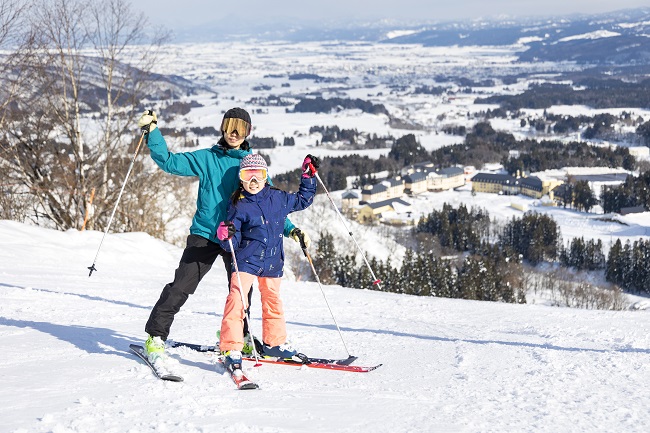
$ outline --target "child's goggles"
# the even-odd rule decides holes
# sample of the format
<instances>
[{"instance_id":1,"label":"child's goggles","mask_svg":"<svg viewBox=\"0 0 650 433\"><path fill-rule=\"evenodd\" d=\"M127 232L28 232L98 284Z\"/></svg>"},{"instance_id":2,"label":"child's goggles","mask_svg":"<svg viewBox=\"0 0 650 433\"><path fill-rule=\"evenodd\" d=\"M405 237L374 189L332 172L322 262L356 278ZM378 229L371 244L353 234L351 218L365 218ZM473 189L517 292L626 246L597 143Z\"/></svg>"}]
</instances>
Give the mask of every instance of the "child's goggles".
<instances>
[{"instance_id":1,"label":"child's goggles","mask_svg":"<svg viewBox=\"0 0 650 433\"><path fill-rule=\"evenodd\" d=\"M233 132L237 132L238 136L243 138L249 136L251 129L251 125L247 122L241 119L237 118L224 118L221 125L221 130L224 135L229 135Z\"/></svg>"},{"instance_id":2,"label":"child's goggles","mask_svg":"<svg viewBox=\"0 0 650 433\"><path fill-rule=\"evenodd\" d=\"M248 168L244 169L241 169L239 173L240 180L246 183L248 183L254 180L259 183L265 183L268 175L267 170L262 168Z\"/></svg>"}]
</instances>

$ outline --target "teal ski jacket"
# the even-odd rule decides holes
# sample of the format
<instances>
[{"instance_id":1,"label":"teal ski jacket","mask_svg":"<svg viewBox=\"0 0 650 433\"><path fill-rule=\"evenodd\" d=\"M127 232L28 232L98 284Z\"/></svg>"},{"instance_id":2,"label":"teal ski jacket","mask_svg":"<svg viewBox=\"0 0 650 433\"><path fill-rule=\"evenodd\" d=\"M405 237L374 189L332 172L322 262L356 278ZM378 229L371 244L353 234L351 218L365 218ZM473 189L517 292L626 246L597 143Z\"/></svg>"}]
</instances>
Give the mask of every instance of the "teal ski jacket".
<instances>
[{"instance_id":1,"label":"teal ski jacket","mask_svg":"<svg viewBox=\"0 0 650 433\"><path fill-rule=\"evenodd\" d=\"M165 140L160 131L157 127L148 134L147 144L150 150L151 159L164 171L171 174L183 176L194 176L199 178L199 187L197 201L197 209L190 228L190 233L198 235L217 243L216 233L219 223L225 220L231 195L239 186L239 167L240 161L245 155L250 154L251 150L231 149L216 145L209 149L205 149L189 152L173 153L169 151ZM288 236L295 226L286 218L284 229L284 236Z\"/></svg>"}]
</instances>

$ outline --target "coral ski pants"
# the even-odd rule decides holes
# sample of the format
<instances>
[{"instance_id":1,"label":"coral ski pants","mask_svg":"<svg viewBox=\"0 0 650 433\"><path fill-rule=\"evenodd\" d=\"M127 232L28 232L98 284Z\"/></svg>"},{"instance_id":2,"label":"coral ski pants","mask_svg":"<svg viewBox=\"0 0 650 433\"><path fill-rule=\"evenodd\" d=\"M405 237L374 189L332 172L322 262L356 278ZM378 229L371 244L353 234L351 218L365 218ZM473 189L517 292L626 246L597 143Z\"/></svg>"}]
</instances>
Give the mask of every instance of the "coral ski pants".
<instances>
[{"instance_id":1,"label":"coral ski pants","mask_svg":"<svg viewBox=\"0 0 650 433\"><path fill-rule=\"evenodd\" d=\"M282 304L280 297L280 284L281 278L258 277L248 273L240 272L241 284L245 288L244 295L246 299L254 279L258 280L262 309L262 341L269 346L277 346L286 342L286 327ZM244 345L244 315L241 295L239 291L239 280L235 271L231 276L230 291L226 301L221 328L220 341L220 350L224 351L235 350L241 351Z\"/></svg>"}]
</instances>

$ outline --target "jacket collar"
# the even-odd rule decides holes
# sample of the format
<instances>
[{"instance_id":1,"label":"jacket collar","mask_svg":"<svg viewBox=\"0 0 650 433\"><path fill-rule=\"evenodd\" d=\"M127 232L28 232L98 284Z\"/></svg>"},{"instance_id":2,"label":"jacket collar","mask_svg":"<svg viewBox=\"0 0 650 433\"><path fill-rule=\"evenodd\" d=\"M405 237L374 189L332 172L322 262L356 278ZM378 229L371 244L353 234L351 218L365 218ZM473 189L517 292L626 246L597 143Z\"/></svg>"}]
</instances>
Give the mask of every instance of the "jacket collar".
<instances>
[{"instance_id":1,"label":"jacket collar","mask_svg":"<svg viewBox=\"0 0 650 433\"><path fill-rule=\"evenodd\" d=\"M211 149L212 152L222 155L237 159L243 159L247 155L251 153L251 150L233 149L229 149L222 147L218 145L214 145Z\"/></svg>"},{"instance_id":2,"label":"jacket collar","mask_svg":"<svg viewBox=\"0 0 650 433\"><path fill-rule=\"evenodd\" d=\"M257 202L261 200L264 200L270 193L270 189L271 191L270 185L267 183L263 189L259 192L256 194L252 194L243 189L242 190L242 194L244 198L251 202Z\"/></svg>"},{"instance_id":3,"label":"jacket collar","mask_svg":"<svg viewBox=\"0 0 650 433\"><path fill-rule=\"evenodd\" d=\"M251 153L251 147L248 141L246 140L242 143L238 149L233 149L228 146L223 136L222 136L217 143L217 144L212 147L213 151L220 150L227 155L232 156L241 154L243 151L243 155L242 157L250 153Z\"/></svg>"}]
</instances>

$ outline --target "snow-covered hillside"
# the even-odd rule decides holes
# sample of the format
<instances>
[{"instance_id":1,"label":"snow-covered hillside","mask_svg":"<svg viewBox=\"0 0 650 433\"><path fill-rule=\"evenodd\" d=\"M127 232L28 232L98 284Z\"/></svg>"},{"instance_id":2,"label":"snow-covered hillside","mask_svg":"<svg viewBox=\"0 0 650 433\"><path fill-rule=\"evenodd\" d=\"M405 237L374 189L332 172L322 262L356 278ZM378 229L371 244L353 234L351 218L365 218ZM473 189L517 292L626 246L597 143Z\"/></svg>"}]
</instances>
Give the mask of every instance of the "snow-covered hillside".
<instances>
[{"instance_id":1,"label":"snow-covered hillside","mask_svg":"<svg viewBox=\"0 0 650 433\"><path fill-rule=\"evenodd\" d=\"M97 273L87 275L102 234L98 232L61 232L0 220L0 376L2 383L0 406L1 431L14 432L305 432L529 432L647 432L650 428L650 314L646 311L607 312L416 297L329 286L323 287L350 351L359 357L358 364L385 364L371 373L357 374L268 365L244 368L261 384L261 391L237 392L229 378L216 372L210 356L179 349L169 350L185 383L159 382L144 364L127 351L129 343L144 340L144 323L162 287L172 278L181 250L140 233L108 235L97 262ZM317 284L286 279L282 284L290 338L299 349L314 356L347 356ZM227 290L223 270L214 268L178 315L170 338L213 344ZM260 328L259 301L253 305L254 331ZM288 242L287 251L297 247Z\"/></svg>"}]
</instances>

